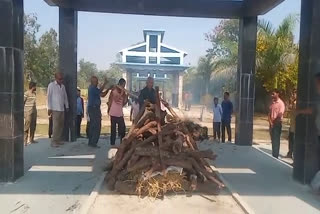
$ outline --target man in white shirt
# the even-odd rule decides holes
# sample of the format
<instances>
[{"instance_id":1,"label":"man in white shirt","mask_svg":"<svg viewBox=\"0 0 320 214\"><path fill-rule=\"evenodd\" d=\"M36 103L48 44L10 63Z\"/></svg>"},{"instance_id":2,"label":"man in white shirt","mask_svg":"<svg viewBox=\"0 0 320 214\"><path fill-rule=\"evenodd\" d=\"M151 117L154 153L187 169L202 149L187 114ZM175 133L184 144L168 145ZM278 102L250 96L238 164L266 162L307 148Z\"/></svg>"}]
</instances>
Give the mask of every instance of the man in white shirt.
<instances>
[{"instance_id":1,"label":"man in white shirt","mask_svg":"<svg viewBox=\"0 0 320 214\"><path fill-rule=\"evenodd\" d=\"M69 109L69 105L65 87L63 84L63 74L59 72L55 74L55 81L50 83L48 86L47 93L47 94L48 115L52 117L53 125L53 129L51 146L54 147L58 147L58 146L63 144L62 140L62 136L64 127L64 114L65 108L67 112Z\"/></svg>"},{"instance_id":2,"label":"man in white shirt","mask_svg":"<svg viewBox=\"0 0 320 214\"><path fill-rule=\"evenodd\" d=\"M222 108L220 104L218 102L218 98L216 97L214 98L213 113L213 131L214 139L215 141L218 137L218 141L220 141L220 136L221 124L222 112Z\"/></svg>"}]
</instances>

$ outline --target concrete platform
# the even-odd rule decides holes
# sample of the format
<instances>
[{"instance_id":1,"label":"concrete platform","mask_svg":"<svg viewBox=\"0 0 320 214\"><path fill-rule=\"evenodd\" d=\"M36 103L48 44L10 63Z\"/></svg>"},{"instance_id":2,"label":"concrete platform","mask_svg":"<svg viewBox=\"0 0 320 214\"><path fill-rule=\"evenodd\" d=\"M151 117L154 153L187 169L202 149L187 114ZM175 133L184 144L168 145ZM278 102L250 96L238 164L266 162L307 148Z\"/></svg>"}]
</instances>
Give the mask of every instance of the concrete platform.
<instances>
[{"instance_id":1,"label":"concrete platform","mask_svg":"<svg viewBox=\"0 0 320 214\"><path fill-rule=\"evenodd\" d=\"M142 199L137 196L122 195L109 191L104 184L99 192L99 194L95 200L95 202L91 207L88 214L103 214L107 213L122 214L196 214L206 214L210 213L221 214L243 214L244 212L240 207L233 199L230 193L226 190L221 192L218 196L207 194L194 194L191 196L186 196L185 194L166 196L163 200L157 199L158 200L146 197Z\"/></svg>"},{"instance_id":2,"label":"concrete platform","mask_svg":"<svg viewBox=\"0 0 320 214\"><path fill-rule=\"evenodd\" d=\"M296 214L304 213L313 214L320 213L320 196L312 192L309 186L303 185L293 180L292 175L292 167L260 151L253 147L239 146L232 144L214 144L210 141L201 144L203 148L211 148L219 155L214 164L224 178L231 186L233 190L237 192L243 201L257 214L284 213Z\"/></svg>"},{"instance_id":3,"label":"concrete platform","mask_svg":"<svg viewBox=\"0 0 320 214\"><path fill-rule=\"evenodd\" d=\"M87 146L87 139L80 139L76 142L68 143L58 148L50 148L50 139L37 139L40 143L25 147L25 175L13 183L0 183L0 200L1 214L23 213L38 214L52 214L75 213L79 213L81 208L88 198L92 190L96 184L101 174L107 155L107 139L100 139L99 145L102 147L98 149L91 148Z\"/></svg>"}]
</instances>

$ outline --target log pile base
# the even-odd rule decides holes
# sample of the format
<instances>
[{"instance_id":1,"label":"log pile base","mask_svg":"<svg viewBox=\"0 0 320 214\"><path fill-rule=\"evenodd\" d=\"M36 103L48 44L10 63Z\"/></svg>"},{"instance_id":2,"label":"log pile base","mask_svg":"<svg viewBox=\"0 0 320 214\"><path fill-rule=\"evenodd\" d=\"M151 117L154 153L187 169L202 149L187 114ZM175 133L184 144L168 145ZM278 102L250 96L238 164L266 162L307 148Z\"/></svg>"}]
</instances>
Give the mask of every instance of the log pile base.
<instances>
[{"instance_id":1,"label":"log pile base","mask_svg":"<svg viewBox=\"0 0 320 214\"><path fill-rule=\"evenodd\" d=\"M217 157L211 150L199 151L197 143L207 138L207 128L189 121L182 121L173 111L168 105L164 103L168 108L171 115L167 115L167 122L163 124L164 119L160 109L160 99L157 89L157 100L156 104L145 103L135 119L129 132L122 141L122 143L119 147L114 159L106 168L109 172L106 177L105 181L110 190L115 190L123 194L144 196L148 196L156 198L162 198L166 193L175 192L187 193L198 191L203 185L210 181L215 193L225 186L219 179L215 172L211 169L207 159L213 160Z\"/></svg>"}]
</instances>

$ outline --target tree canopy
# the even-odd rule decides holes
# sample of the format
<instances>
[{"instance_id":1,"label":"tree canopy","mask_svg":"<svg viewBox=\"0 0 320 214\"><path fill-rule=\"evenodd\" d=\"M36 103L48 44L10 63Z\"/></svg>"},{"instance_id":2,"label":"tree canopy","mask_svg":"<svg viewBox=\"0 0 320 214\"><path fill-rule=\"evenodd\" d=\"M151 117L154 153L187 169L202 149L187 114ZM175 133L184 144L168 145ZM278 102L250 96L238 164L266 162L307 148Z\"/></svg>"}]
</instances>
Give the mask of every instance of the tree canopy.
<instances>
[{"instance_id":1,"label":"tree canopy","mask_svg":"<svg viewBox=\"0 0 320 214\"><path fill-rule=\"evenodd\" d=\"M26 14L24 17L25 32L24 30L24 50L25 54L24 65L24 69L25 87L27 87L29 81L33 81L37 82L37 85L41 87L46 87L50 82L53 79L54 73L58 71L59 48L58 41L58 34L54 29L50 29L39 36L40 24L39 26L36 14ZM79 61L78 82L78 86L82 88L87 88L90 82L91 76L95 75L100 79L104 79L104 77L108 77L109 81L114 85L122 76L123 70L115 64L110 65L109 69L103 70L98 70L96 64L82 59Z\"/></svg>"},{"instance_id":2,"label":"tree canopy","mask_svg":"<svg viewBox=\"0 0 320 214\"><path fill-rule=\"evenodd\" d=\"M37 22L37 16L34 14L28 14L24 16L24 23L25 27L24 36L24 50L25 54L24 67L24 75L26 82L31 81L35 81L40 86L47 86L54 74L57 70L58 66L58 43L57 32L53 29L48 30L38 38L36 37L39 32L40 26Z\"/></svg>"},{"instance_id":3,"label":"tree canopy","mask_svg":"<svg viewBox=\"0 0 320 214\"><path fill-rule=\"evenodd\" d=\"M79 63L78 80L78 86L81 88L86 88L89 86L91 77L94 76L98 77L98 79L103 80L106 76L108 79L110 84L116 84L121 77L122 77L122 73L124 72L119 66L113 63L110 65L109 69L103 70L98 70L97 65L94 63L81 59Z\"/></svg>"},{"instance_id":4,"label":"tree canopy","mask_svg":"<svg viewBox=\"0 0 320 214\"><path fill-rule=\"evenodd\" d=\"M277 28L274 28L271 23L264 20L259 20L258 25L256 59L256 80L257 88L262 89L266 92L257 89L257 93L262 93L264 97L265 94L275 88L279 89L282 93L282 97L288 101L297 85L298 61L298 46L294 40L294 29L298 21L298 15L292 14L285 18ZM188 85L191 85L191 81L197 82L200 76L205 89L200 96L207 94L215 95L222 94L223 90L227 90L231 92L236 90L236 75L238 60L239 24L239 20L222 20L219 25L205 35L205 39L211 43L211 47L207 49L207 54L199 59L197 67L193 68L192 76L189 75Z\"/></svg>"}]
</instances>

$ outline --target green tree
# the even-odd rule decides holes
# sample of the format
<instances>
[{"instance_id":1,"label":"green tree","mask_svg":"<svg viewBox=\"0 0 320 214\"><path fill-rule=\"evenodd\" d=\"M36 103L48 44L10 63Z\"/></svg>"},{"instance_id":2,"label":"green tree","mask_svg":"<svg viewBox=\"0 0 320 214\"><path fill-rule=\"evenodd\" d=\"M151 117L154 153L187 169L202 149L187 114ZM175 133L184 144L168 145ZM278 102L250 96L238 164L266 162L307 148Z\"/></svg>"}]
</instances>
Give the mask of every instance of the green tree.
<instances>
[{"instance_id":1,"label":"green tree","mask_svg":"<svg viewBox=\"0 0 320 214\"><path fill-rule=\"evenodd\" d=\"M29 81L35 81L40 86L47 86L50 81L52 77L54 72L56 72L58 64L58 44L57 33L53 28L46 32L37 39L37 35L39 32L40 25L37 22L37 16L34 14L28 14L24 16L24 54L25 57L24 62L24 75L26 86Z\"/></svg>"},{"instance_id":2,"label":"green tree","mask_svg":"<svg viewBox=\"0 0 320 214\"><path fill-rule=\"evenodd\" d=\"M121 67L114 63L111 63L109 69L105 70L106 76L110 81L112 84L116 84L121 77L122 77L122 73L125 72Z\"/></svg>"},{"instance_id":3,"label":"green tree","mask_svg":"<svg viewBox=\"0 0 320 214\"><path fill-rule=\"evenodd\" d=\"M200 59L198 66L198 70L204 70L201 72L205 81L206 88L205 91L215 95L219 94L223 90L227 90L231 92L235 90L236 75L238 58L239 24L239 20L222 20L217 27L216 27L210 32L205 35L205 39L211 43L212 47L207 50L207 54L205 58ZM214 85L211 87L212 91L210 91L208 85ZM216 85L220 85L222 87L217 88ZM210 84L210 80L212 79L212 84ZM202 72L206 70L208 72ZM211 78L213 75L215 78Z\"/></svg>"},{"instance_id":4,"label":"green tree","mask_svg":"<svg viewBox=\"0 0 320 214\"><path fill-rule=\"evenodd\" d=\"M292 14L285 18L277 29L273 28L271 24L263 20L259 21L258 25L257 58L257 78L259 82L261 82L266 91L270 91L275 88L277 88L282 91L283 98L288 101L297 84L298 62L298 45L294 41L294 29L298 20L298 15Z\"/></svg>"},{"instance_id":5,"label":"green tree","mask_svg":"<svg viewBox=\"0 0 320 214\"><path fill-rule=\"evenodd\" d=\"M81 88L87 88L90 83L90 78L93 76L97 76L98 78L98 69L96 64L88 61L86 61L83 59L81 59L79 63L78 80L78 86Z\"/></svg>"},{"instance_id":6,"label":"green tree","mask_svg":"<svg viewBox=\"0 0 320 214\"><path fill-rule=\"evenodd\" d=\"M37 51L37 40L36 35L39 31L40 26L37 22L37 16L34 14L28 14L24 16L24 77L26 81L24 82L30 81L32 80L34 75L34 71L37 70L37 63L36 63L39 56L39 55Z\"/></svg>"},{"instance_id":7,"label":"green tree","mask_svg":"<svg viewBox=\"0 0 320 214\"><path fill-rule=\"evenodd\" d=\"M50 30L46 32L41 36L39 40L38 50L38 67L34 75L35 80L41 85L39 86L47 86L50 82L50 81L53 77L55 72L57 72L58 68L58 45L57 32L53 29L51 28Z\"/></svg>"},{"instance_id":8,"label":"green tree","mask_svg":"<svg viewBox=\"0 0 320 214\"><path fill-rule=\"evenodd\" d=\"M203 92L203 94L208 94L209 92L209 87L212 73L215 72L217 72L220 64L219 63L216 59L215 61L216 58L209 55L208 56L202 57L199 58L197 70L198 71L197 73L202 77L204 85Z\"/></svg>"},{"instance_id":9,"label":"green tree","mask_svg":"<svg viewBox=\"0 0 320 214\"><path fill-rule=\"evenodd\" d=\"M229 20L222 20L217 27L216 27L210 32L204 35L207 41L211 42L212 47L207 50L208 55L215 58L215 60L218 65L220 71L224 71L224 68L228 68L232 67L235 69L237 66L238 53L239 29L239 21L234 19Z\"/></svg>"}]
</instances>

